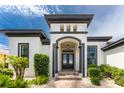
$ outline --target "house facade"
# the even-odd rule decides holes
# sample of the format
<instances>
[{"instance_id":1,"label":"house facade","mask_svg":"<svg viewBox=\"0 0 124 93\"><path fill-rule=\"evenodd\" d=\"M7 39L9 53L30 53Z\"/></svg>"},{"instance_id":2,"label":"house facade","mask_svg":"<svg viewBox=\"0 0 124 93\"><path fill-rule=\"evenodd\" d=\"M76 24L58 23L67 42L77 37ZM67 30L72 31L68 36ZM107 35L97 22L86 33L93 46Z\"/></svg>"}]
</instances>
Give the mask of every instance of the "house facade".
<instances>
[{"instance_id":1,"label":"house facade","mask_svg":"<svg viewBox=\"0 0 124 93\"><path fill-rule=\"evenodd\" d=\"M90 14L54 14L50 15L44 15L50 30L50 39L44 34L42 30L38 29L17 29L5 30L5 34L8 36L9 44L9 51L10 55L23 56L28 57L29 59L29 66L26 70L25 76L30 77L35 76L34 69L34 54L38 53L42 54L46 54L48 55L50 59L49 68L50 77L54 77L58 74L57 73L64 69L71 69L79 72L83 77L87 77L87 68L88 64L96 64L98 65L103 64L107 64L107 56L112 53L108 53L108 47L107 42L113 37L109 36L88 36L88 27L90 24L92 20L94 15Z\"/></svg>"}]
</instances>

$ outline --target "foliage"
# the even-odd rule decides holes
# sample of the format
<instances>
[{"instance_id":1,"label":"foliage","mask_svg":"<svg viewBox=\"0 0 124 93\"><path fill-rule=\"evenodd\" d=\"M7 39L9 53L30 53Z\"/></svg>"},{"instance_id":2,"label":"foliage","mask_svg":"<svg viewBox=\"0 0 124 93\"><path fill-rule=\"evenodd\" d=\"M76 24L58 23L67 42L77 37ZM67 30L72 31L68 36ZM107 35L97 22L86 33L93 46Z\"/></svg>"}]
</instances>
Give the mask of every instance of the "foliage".
<instances>
[{"instance_id":1,"label":"foliage","mask_svg":"<svg viewBox=\"0 0 124 93\"><path fill-rule=\"evenodd\" d=\"M0 68L0 74L7 75L9 75L11 78L13 75L13 70L6 68Z\"/></svg>"},{"instance_id":2,"label":"foliage","mask_svg":"<svg viewBox=\"0 0 124 93\"><path fill-rule=\"evenodd\" d=\"M7 88L11 87L12 83L12 81L10 77L10 76L0 74L0 87L3 88Z\"/></svg>"},{"instance_id":3,"label":"foliage","mask_svg":"<svg viewBox=\"0 0 124 93\"><path fill-rule=\"evenodd\" d=\"M40 85L48 82L49 78L48 80L48 77L44 76L37 76L36 79L33 80L33 83L37 85Z\"/></svg>"},{"instance_id":4,"label":"foliage","mask_svg":"<svg viewBox=\"0 0 124 93\"><path fill-rule=\"evenodd\" d=\"M28 63L28 58L24 57L10 56L9 55L9 59L10 63L13 67L15 71L16 75L16 79L23 79L24 77L25 68L27 67Z\"/></svg>"},{"instance_id":5,"label":"foliage","mask_svg":"<svg viewBox=\"0 0 124 93\"><path fill-rule=\"evenodd\" d=\"M92 84L96 85L100 85L101 75L102 75L99 68L97 67L91 67L89 68L88 69L88 75L90 78Z\"/></svg>"},{"instance_id":6,"label":"foliage","mask_svg":"<svg viewBox=\"0 0 124 93\"><path fill-rule=\"evenodd\" d=\"M0 68L4 68L4 62L0 62Z\"/></svg>"},{"instance_id":7,"label":"foliage","mask_svg":"<svg viewBox=\"0 0 124 93\"><path fill-rule=\"evenodd\" d=\"M112 67L111 71L112 77L113 80L115 77L123 74L124 76L124 71L123 70L116 67Z\"/></svg>"},{"instance_id":8,"label":"foliage","mask_svg":"<svg viewBox=\"0 0 124 93\"><path fill-rule=\"evenodd\" d=\"M27 88L28 86L28 82L23 80L24 79L17 79L15 80L14 80L11 86L11 88Z\"/></svg>"},{"instance_id":9,"label":"foliage","mask_svg":"<svg viewBox=\"0 0 124 93\"><path fill-rule=\"evenodd\" d=\"M35 54L34 58L34 62L35 74L36 76L40 76L43 75L48 76L49 70L49 57L47 55L43 54Z\"/></svg>"},{"instance_id":10,"label":"foliage","mask_svg":"<svg viewBox=\"0 0 124 93\"><path fill-rule=\"evenodd\" d=\"M124 75L120 75L116 76L114 80L116 82L114 83L120 86L123 86L124 88Z\"/></svg>"},{"instance_id":11,"label":"foliage","mask_svg":"<svg viewBox=\"0 0 124 93\"><path fill-rule=\"evenodd\" d=\"M101 73L99 68L89 68L88 71L88 76L92 78L93 77L99 77L100 78L101 77Z\"/></svg>"},{"instance_id":12,"label":"foliage","mask_svg":"<svg viewBox=\"0 0 124 93\"><path fill-rule=\"evenodd\" d=\"M91 80L92 84L96 85L100 85L100 78L98 77L93 77L89 80Z\"/></svg>"},{"instance_id":13,"label":"foliage","mask_svg":"<svg viewBox=\"0 0 124 93\"><path fill-rule=\"evenodd\" d=\"M90 64L89 63L88 68L97 67L97 65L95 64Z\"/></svg>"},{"instance_id":14,"label":"foliage","mask_svg":"<svg viewBox=\"0 0 124 93\"><path fill-rule=\"evenodd\" d=\"M111 79L112 75L111 70L111 66L102 64L97 68L99 68L104 79L104 77L107 78L105 77L110 77Z\"/></svg>"}]
</instances>

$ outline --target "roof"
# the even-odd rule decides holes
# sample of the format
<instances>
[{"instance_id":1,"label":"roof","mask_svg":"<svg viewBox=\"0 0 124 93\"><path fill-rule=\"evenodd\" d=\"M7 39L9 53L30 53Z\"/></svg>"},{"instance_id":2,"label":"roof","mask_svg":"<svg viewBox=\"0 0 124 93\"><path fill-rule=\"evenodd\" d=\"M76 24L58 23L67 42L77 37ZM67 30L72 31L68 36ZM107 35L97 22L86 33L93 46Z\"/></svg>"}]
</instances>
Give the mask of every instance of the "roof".
<instances>
[{"instance_id":1,"label":"roof","mask_svg":"<svg viewBox=\"0 0 124 93\"><path fill-rule=\"evenodd\" d=\"M114 48L124 45L124 38L123 38L121 39L120 39L110 44L109 44L101 49L104 51L107 51Z\"/></svg>"},{"instance_id":2,"label":"roof","mask_svg":"<svg viewBox=\"0 0 124 93\"><path fill-rule=\"evenodd\" d=\"M102 42L100 41L105 42L111 39L113 37L111 36L93 36L95 37L91 36L93 37L87 37L87 41L93 42L95 41L99 41Z\"/></svg>"},{"instance_id":3,"label":"roof","mask_svg":"<svg viewBox=\"0 0 124 93\"><path fill-rule=\"evenodd\" d=\"M47 35L46 37L45 33L42 33L44 32L40 29L0 29L0 32L6 33L4 34L7 35L9 37L39 37L43 39L47 39Z\"/></svg>"},{"instance_id":4,"label":"roof","mask_svg":"<svg viewBox=\"0 0 124 93\"><path fill-rule=\"evenodd\" d=\"M50 23L88 23L88 26L90 24L91 20L92 20L94 15L92 14L47 14L49 15L44 15L47 22L50 27Z\"/></svg>"}]
</instances>

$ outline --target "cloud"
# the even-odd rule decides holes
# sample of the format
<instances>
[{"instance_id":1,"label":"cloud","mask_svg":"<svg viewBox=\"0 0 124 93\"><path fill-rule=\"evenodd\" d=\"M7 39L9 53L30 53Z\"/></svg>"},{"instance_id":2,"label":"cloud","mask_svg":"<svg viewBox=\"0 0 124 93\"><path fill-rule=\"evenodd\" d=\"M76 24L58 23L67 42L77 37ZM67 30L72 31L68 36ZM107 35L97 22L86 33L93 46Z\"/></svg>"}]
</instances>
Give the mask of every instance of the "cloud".
<instances>
[{"instance_id":1,"label":"cloud","mask_svg":"<svg viewBox=\"0 0 124 93\"><path fill-rule=\"evenodd\" d=\"M8 54L9 53L8 46L6 46L2 44L0 44L0 53L3 53Z\"/></svg>"},{"instance_id":2,"label":"cloud","mask_svg":"<svg viewBox=\"0 0 124 93\"><path fill-rule=\"evenodd\" d=\"M28 5L30 6L26 5L1 5L0 8L0 13L5 12L12 12L10 13L21 15L19 14L23 15L28 16L34 15L32 16L36 15L37 16L42 16L44 14L54 13L56 12L53 12L55 11L60 12L61 12L61 9L60 11L59 6L54 6L40 5ZM49 8L50 6L51 8ZM54 10L53 10L54 7Z\"/></svg>"},{"instance_id":3,"label":"cloud","mask_svg":"<svg viewBox=\"0 0 124 93\"><path fill-rule=\"evenodd\" d=\"M96 28L97 29L92 29L92 31L93 33L91 34L97 36L95 35L107 36L113 36L113 39L112 40L114 41L123 37L124 37L124 7L123 6L119 6L116 10L111 13L110 13L105 17L103 21L94 20ZM103 15L104 17L104 14Z\"/></svg>"}]
</instances>

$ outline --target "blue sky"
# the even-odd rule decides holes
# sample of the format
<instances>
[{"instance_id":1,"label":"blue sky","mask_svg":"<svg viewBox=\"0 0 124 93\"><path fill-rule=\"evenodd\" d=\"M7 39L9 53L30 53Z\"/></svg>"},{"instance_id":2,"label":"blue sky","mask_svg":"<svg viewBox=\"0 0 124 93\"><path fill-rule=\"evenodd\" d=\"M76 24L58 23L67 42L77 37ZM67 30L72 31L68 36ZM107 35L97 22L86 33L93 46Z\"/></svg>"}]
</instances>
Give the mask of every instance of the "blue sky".
<instances>
[{"instance_id":1,"label":"blue sky","mask_svg":"<svg viewBox=\"0 0 124 93\"><path fill-rule=\"evenodd\" d=\"M28 28L33 29L38 28L43 29L43 30L47 35L49 38L49 30L47 25L44 19L43 14L83 14L81 13L89 14L93 14L95 15L88 29L89 31L88 35L99 36L113 36L113 40L116 40L123 37L124 35L124 14L124 6L103 6L97 6L93 5L91 6L83 5L77 6L79 5L73 5L57 6L45 6L41 5L31 6L4 6L0 5L0 29L23 29L21 28L28 29ZM0 35L0 49L7 49L8 45L8 41L7 37L1 34Z\"/></svg>"}]
</instances>

